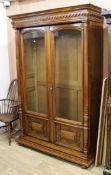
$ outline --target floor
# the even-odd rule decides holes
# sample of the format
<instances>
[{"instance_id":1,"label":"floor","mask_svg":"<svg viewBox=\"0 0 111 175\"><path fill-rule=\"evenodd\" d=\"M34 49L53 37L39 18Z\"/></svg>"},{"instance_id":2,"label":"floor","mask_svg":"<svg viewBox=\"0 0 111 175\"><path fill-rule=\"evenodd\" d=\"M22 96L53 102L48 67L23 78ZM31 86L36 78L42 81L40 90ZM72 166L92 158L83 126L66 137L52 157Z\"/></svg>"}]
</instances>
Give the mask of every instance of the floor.
<instances>
[{"instance_id":1,"label":"floor","mask_svg":"<svg viewBox=\"0 0 111 175\"><path fill-rule=\"evenodd\" d=\"M13 140L11 146L8 146L7 134L6 134L3 129L0 134L0 175L102 175L103 169L103 167L99 167L97 168L93 166L95 165L92 166L88 169L83 169L78 166L62 160L55 158L28 148L21 146L20 146L14 141Z\"/></svg>"}]
</instances>

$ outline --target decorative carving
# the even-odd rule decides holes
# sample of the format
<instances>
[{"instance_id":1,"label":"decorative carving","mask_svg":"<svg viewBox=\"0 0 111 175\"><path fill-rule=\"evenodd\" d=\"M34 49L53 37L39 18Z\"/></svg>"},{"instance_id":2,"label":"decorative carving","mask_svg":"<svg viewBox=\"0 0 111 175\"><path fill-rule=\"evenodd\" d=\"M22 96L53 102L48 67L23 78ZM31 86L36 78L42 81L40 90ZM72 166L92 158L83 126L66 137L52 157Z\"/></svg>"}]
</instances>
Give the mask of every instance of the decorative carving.
<instances>
[{"instance_id":1,"label":"decorative carving","mask_svg":"<svg viewBox=\"0 0 111 175\"><path fill-rule=\"evenodd\" d=\"M54 10L44 11L44 14L43 12L39 12L28 14L12 16L10 18L12 19L12 23L14 28L20 28L30 26L48 25L49 24L64 23L74 22L78 21L83 22L89 20L101 22L103 19L100 15L96 8L96 12L93 8L89 9L88 8L86 5L86 9L83 9L79 10L73 7L71 9L63 8L58 11Z\"/></svg>"},{"instance_id":2,"label":"decorative carving","mask_svg":"<svg viewBox=\"0 0 111 175\"><path fill-rule=\"evenodd\" d=\"M80 140L81 136L80 132L76 131L74 137L74 141L79 148L81 144L80 142L81 138Z\"/></svg>"},{"instance_id":3,"label":"decorative carving","mask_svg":"<svg viewBox=\"0 0 111 175\"><path fill-rule=\"evenodd\" d=\"M26 116L26 122L25 120L26 124L26 128L25 126L26 130L26 132L27 134L32 136L35 137L39 138L40 137L43 139L47 140L48 136L48 129L49 125L48 127L48 121L43 119L34 118L29 116Z\"/></svg>"},{"instance_id":4,"label":"decorative carving","mask_svg":"<svg viewBox=\"0 0 111 175\"><path fill-rule=\"evenodd\" d=\"M74 127L70 127L70 128L64 125L58 124L56 124L56 132L54 133L57 133L56 138L56 142L61 145L64 145L71 148L76 149L74 148L82 149L82 144L83 136L82 132L83 132L82 130Z\"/></svg>"}]
</instances>

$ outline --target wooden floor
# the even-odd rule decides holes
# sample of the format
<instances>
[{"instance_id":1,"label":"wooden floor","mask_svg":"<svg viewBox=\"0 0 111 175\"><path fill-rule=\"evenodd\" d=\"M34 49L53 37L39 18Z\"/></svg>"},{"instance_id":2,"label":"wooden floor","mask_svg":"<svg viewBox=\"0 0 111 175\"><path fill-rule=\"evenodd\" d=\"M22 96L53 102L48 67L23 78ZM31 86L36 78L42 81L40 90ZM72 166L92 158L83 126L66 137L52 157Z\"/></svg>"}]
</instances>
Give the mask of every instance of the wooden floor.
<instances>
[{"instance_id":1,"label":"wooden floor","mask_svg":"<svg viewBox=\"0 0 111 175\"><path fill-rule=\"evenodd\" d=\"M100 167L96 168L97 167L92 166L88 169L83 169L78 166L62 160L49 156L40 152L35 151L28 148L17 145L13 140L11 146L8 146L7 134L2 130L0 134L0 175L102 175L103 169L104 168Z\"/></svg>"}]
</instances>

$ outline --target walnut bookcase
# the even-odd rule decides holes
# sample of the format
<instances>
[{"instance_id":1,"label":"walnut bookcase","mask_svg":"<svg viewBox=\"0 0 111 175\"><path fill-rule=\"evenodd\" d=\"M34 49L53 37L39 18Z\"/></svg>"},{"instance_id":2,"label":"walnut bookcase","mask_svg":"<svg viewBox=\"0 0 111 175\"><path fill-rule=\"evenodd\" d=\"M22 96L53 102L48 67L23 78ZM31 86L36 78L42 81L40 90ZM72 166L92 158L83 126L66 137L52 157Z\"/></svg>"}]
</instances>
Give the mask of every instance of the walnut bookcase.
<instances>
[{"instance_id":1,"label":"walnut bookcase","mask_svg":"<svg viewBox=\"0 0 111 175\"><path fill-rule=\"evenodd\" d=\"M12 24L16 31L16 37L17 67L19 87L19 92L21 100L21 107L22 111L21 116L21 123L23 130L23 134L18 141L19 144L25 145L41 151L67 160L81 165L87 167L94 161L98 126L100 104L102 77L102 48L103 18L101 15L101 8L95 6L90 4L68 7L49 10L12 16L9 17L12 19Z\"/></svg>"}]
</instances>

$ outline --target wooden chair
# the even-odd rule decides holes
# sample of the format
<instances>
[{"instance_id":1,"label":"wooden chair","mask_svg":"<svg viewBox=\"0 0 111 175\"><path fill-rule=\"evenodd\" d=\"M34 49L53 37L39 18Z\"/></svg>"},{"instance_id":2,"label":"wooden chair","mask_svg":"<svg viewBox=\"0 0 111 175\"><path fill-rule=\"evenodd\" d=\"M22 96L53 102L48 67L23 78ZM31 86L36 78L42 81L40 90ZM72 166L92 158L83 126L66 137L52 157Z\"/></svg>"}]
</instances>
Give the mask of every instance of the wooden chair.
<instances>
[{"instance_id":1,"label":"wooden chair","mask_svg":"<svg viewBox=\"0 0 111 175\"><path fill-rule=\"evenodd\" d=\"M9 135L9 144L10 146L11 142L13 127L13 122L19 118L19 112L18 114L19 108L18 95L18 91L17 80L15 79L12 81L11 81L8 91L8 93L6 99L1 99L0 102L0 121L4 123L5 123L5 125L0 127L0 128L4 127L8 127Z\"/></svg>"}]
</instances>

